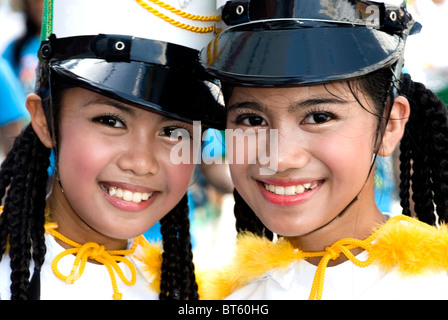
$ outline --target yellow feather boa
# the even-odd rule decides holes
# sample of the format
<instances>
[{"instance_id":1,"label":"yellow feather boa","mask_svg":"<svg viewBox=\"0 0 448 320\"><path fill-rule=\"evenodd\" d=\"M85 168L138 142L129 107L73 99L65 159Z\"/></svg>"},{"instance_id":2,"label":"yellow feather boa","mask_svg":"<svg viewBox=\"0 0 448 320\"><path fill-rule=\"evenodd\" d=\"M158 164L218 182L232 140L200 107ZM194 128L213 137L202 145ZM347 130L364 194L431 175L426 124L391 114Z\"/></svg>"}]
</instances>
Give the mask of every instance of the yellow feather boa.
<instances>
[{"instance_id":1,"label":"yellow feather boa","mask_svg":"<svg viewBox=\"0 0 448 320\"><path fill-rule=\"evenodd\" d=\"M375 258L374 263L380 266L385 271L396 269L404 276L417 275L426 272L435 272L448 269L448 229L444 224L439 228L429 226L415 219L404 216L396 216L374 230L370 239L374 239L370 252ZM202 282L206 284L201 293L201 299L223 299L274 268L285 269L293 262L304 259L302 252L286 241L271 242L265 238L261 238L249 233L238 236L234 259L232 263L221 269L207 272L202 278Z\"/></svg>"},{"instance_id":2,"label":"yellow feather boa","mask_svg":"<svg viewBox=\"0 0 448 320\"><path fill-rule=\"evenodd\" d=\"M141 262L143 266L142 270L148 280L151 281L150 289L160 294L161 273L162 263L162 255L163 251L161 242L153 243L148 242L144 237L137 237L138 243L141 249L139 252L134 255L134 258ZM200 297L205 286L204 281L206 279L202 272L196 272L196 279L198 287L198 293Z\"/></svg>"}]
</instances>

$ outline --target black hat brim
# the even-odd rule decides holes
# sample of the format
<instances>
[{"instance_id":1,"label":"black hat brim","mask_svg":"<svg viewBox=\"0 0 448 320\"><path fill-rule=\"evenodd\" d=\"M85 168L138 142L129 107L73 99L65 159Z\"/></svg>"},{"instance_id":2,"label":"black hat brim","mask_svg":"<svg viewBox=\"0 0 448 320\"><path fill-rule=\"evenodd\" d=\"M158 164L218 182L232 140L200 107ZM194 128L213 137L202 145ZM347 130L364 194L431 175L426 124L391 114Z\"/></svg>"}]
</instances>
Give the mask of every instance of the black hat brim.
<instances>
[{"instance_id":1,"label":"black hat brim","mask_svg":"<svg viewBox=\"0 0 448 320\"><path fill-rule=\"evenodd\" d=\"M379 69L390 66L401 57L404 46L404 39L397 35L393 35L371 28L352 25L311 21L300 21L296 19L261 21L244 24L226 29L201 52L201 61L208 72L222 80L233 84L259 86L299 85L324 83L332 81L340 81L365 75Z\"/></svg>"}]
</instances>

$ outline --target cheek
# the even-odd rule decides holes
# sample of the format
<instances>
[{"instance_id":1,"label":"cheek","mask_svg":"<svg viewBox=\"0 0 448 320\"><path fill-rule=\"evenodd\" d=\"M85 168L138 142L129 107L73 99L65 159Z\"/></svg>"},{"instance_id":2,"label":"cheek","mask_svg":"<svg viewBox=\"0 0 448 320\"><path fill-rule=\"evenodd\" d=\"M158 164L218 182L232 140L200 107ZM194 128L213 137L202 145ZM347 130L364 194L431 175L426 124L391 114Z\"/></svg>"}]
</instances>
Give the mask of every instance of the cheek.
<instances>
[{"instance_id":1,"label":"cheek","mask_svg":"<svg viewBox=\"0 0 448 320\"><path fill-rule=\"evenodd\" d=\"M372 139L365 136L361 136L357 138L343 139L339 138L331 139L332 138L325 139L315 144L320 146L315 155L329 170L333 179L343 181L346 183L355 183L356 179L363 178L364 180L368 172L373 154L372 147Z\"/></svg>"},{"instance_id":2,"label":"cheek","mask_svg":"<svg viewBox=\"0 0 448 320\"><path fill-rule=\"evenodd\" d=\"M182 164L176 165L171 163L167 163L165 168L166 176L166 184L169 189L169 193L173 196L180 199L186 192L187 189L190 184L193 174L195 168L195 164Z\"/></svg>"},{"instance_id":3,"label":"cheek","mask_svg":"<svg viewBox=\"0 0 448 320\"><path fill-rule=\"evenodd\" d=\"M80 135L79 132L66 132L61 141L58 153L58 169L64 188L68 191L72 189L78 191L80 187L85 190L90 190L93 186L92 182L95 182L98 176L111 160L113 156L113 150L111 145L102 143L97 139L84 135Z\"/></svg>"}]
</instances>

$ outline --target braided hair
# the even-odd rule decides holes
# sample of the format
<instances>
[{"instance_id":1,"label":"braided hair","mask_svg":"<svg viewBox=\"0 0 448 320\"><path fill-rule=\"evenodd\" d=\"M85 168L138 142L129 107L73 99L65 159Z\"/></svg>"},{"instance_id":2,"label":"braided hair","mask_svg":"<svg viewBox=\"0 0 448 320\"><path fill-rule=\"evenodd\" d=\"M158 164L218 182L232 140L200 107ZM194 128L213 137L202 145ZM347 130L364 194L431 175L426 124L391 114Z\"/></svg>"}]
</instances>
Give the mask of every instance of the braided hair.
<instances>
[{"instance_id":1,"label":"braided hair","mask_svg":"<svg viewBox=\"0 0 448 320\"><path fill-rule=\"evenodd\" d=\"M186 194L176 207L161 220L161 232L163 239L162 270L160 290L161 290L159 297L162 300L172 299L175 300L198 300L198 288L195 277L193 260L192 248L190 239L188 211L188 198Z\"/></svg>"},{"instance_id":2,"label":"braided hair","mask_svg":"<svg viewBox=\"0 0 448 320\"><path fill-rule=\"evenodd\" d=\"M44 237L45 201L48 176L47 169L49 165L50 150L43 145L29 124L17 138L11 150L2 164L0 172L0 197L2 198L6 195L3 212L0 216L0 260L7 250L11 260L11 299L22 299L33 298L28 295L30 284L29 278L30 274L29 270L31 259L35 262L33 281L37 281L38 275L43 262L46 249Z\"/></svg>"},{"instance_id":3,"label":"braided hair","mask_svg":"<svg viewBox=\"0 0 448 320\"><path fill-rule=\"evenodd\" d=\"M11 261L11 300L40 299L40 269L44 262L46 248L44 234L46 199L51 150L45 147L29 124L16 139L14 145L2 164L0 171L0 198L4 198L4 207L3 212L0 216L0 261L4 254L9 254ZM164 250L163 255L160 299L198 299L198 290L195 278L192 252L190 240L188 212L188 200L186 194L181 201L161 220L161 230ZM53 92L52 107L54 112L50 119L47 114L48 123L52 123L51 119L55 119L53 131L57 141L59 131L57 126L60 107L60 91ZM30 261L34 261L34 272L30 281Z\"/></svg>"},{"instance_id":4,"label":"braided hair","mask_svg":"<svg viewBox=\"0 0 448 320\"><path fill-rule=\"evenodd\" d=\"M435 94L420 83L414 83L409 75L404 75L401 87L401 94L409 100L411 108L411 114L405 129L405 133L400 146L400 197L404 215L411 215L410 204L410 190L412 190L412 199L414 203L414 210L417 217L422 221L434 225L438 216L440 222L447 222L448 218L448 132L447 111L446 107Z\"/></svg>"},{"instance_id":5,"label":"braided hair","mask_svg":"<svg viewBox=\"0 0 448 320\"><path fill-rule=\"evenodd\" d=\"M415 214L418 219L431 225L435 225L438 217L440 222L448 222L448 128L447 111L446 107L434 93L426 88L423 84L413 82L408 74L404 74L400 82L398 93L409 99L411 111L409 120L405 127L405 132L400 145L400 175L399 196L404 215L411 216L411 201L415 204L414 208ZM358 88L369 95L372 99L377 110L373 113L379 118L377 142L381 140L388 117L386 113L387 99L391 98L393 87L388 84L391 84L394 76L391 68L384 68L363 77L355 80ZM272 239L272 233L264 225L239 194L237 190L234 190L235 205L234 210L237 232L247 231ZM223 93L227 103L231 94L232 86L224 84ZM360 102L352 88L349 82L349 87L356 100Z\"/></svg>"}]
</instances>

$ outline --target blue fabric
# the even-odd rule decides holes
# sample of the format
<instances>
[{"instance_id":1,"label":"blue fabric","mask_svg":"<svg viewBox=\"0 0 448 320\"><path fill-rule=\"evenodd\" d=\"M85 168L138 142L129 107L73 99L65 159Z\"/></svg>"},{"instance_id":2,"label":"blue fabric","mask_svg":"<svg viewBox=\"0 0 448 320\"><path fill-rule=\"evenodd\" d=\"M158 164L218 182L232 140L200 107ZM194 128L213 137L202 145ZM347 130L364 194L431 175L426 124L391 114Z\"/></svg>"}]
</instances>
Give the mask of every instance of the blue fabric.
<instances>
[{"instance_id":1,"label":"blue fabric","mask_svg":"<svg viewBox=\"0 0 448 320\"><path fill-rule=\"evenodd\" d=\"M25 106L25 94L24 94L20 83L14 74L8 63L3 59L0 58L0 127L14 121L21 119L28 116L28 112Z\"/></svg>"},{"instance_id":2,"label":"blue fabric","mask_svg":"<svg viewBox=\"0 0 448 320\"><path fill-rule=\"evenodd\" d=\"M36 78L36 69L38 62L38 55L37 55L40 45L40 40L37 36L27 40L22 48L19 61L15 62L13 57L14 55L14 49L16 45L16 40L10 43L5 50L3 54L3 58L8 61L16 76L20 81L26 94L33 92L34 90Z\"/></svg>"}]
</instances>

